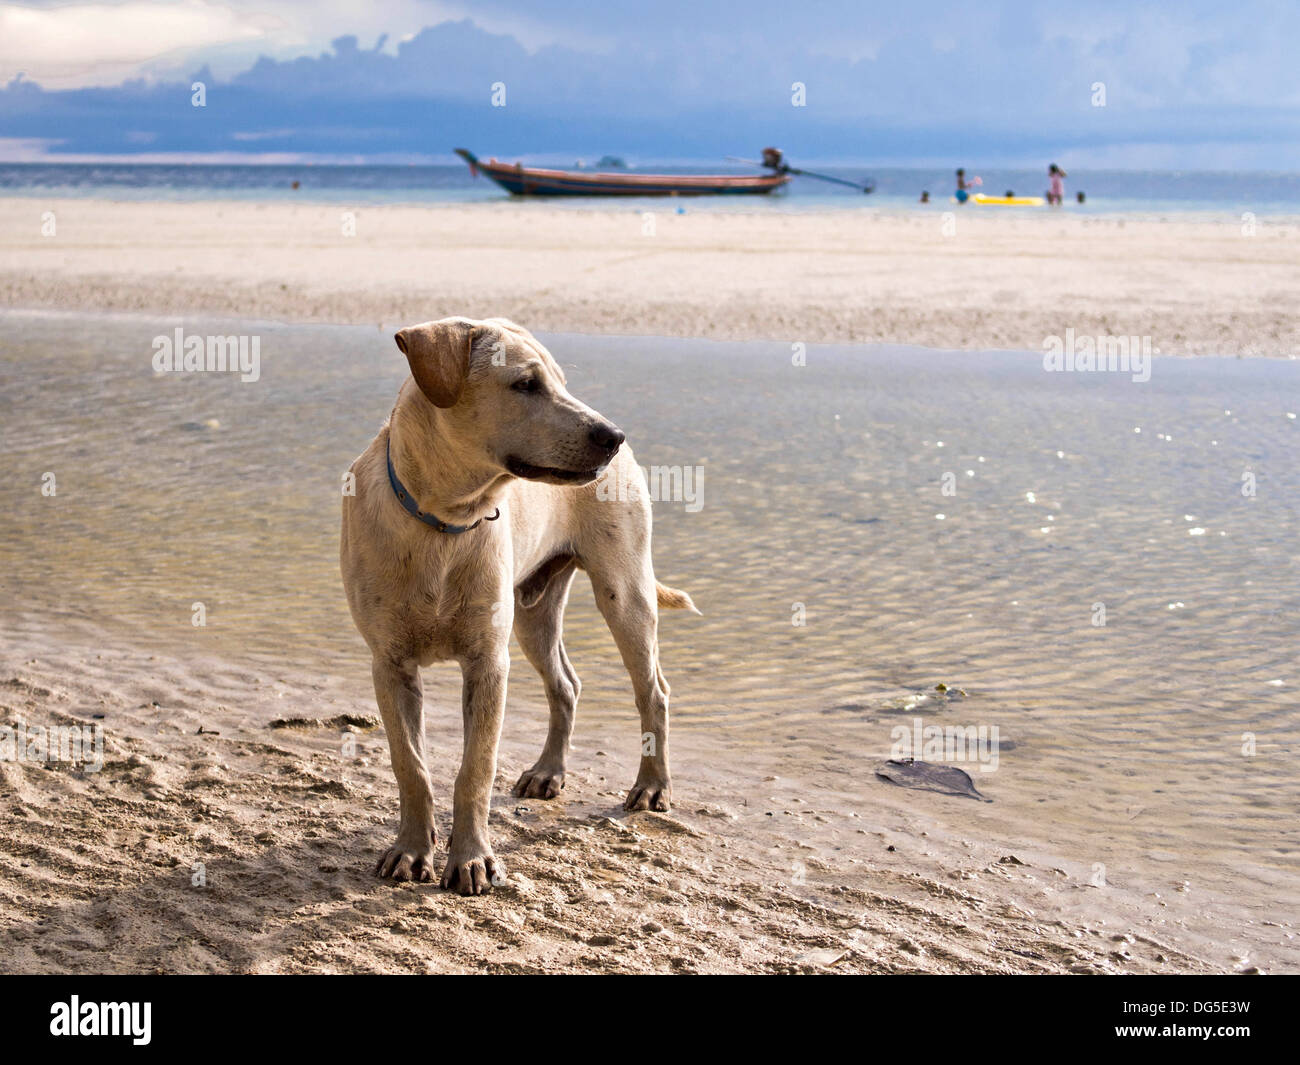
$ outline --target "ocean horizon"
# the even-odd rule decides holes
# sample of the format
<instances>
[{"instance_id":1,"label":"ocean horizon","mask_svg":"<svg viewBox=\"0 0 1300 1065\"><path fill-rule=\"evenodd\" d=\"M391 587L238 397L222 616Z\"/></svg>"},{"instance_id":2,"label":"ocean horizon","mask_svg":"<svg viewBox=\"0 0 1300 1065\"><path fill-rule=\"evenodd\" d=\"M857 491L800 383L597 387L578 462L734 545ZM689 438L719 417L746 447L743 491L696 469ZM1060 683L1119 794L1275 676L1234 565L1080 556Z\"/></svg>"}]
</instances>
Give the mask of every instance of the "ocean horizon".
<instances>
[{"instance_id":1,"label":"ocean horizon","mask_svg":"<svg viewBox=\"0 0 1300 1065\"><path fill-rule=\"evenodd\" d=\"M428 165L285 163L69 163L43 162L0 163L0 196L183 201L214 199L295 201L362 204L443 204L505 202L511 197L484 176L474 177L465 165ZM1066 209L1072 213L1147 216L1165 214L1212 216L1237 220L1247 213L1262 216L1300 216L1300 173L1163 170L1074 169L1066 180ZM701 197L681 200L693 210L801 211L862 207L952 209L953 170L935 167L875 167L865 166L823 166L818 172L850 181L873 180L876 189L871 195L810 177L796 177L786 189L760 197ZM1047 183L1046 166L1040 169L982 168L967 163L967 173L983 178L982 192L1042 196ZM661 163L630 159L627 172L758 174L758 168L729 163ZM525 163L571 169L599 170L594 159L542 160L526 157ZM610 201L583 197L550 199L549 203L581 208ZM664 204L665 199L619 199L621 205ZM930 203L919 204L922 191L929 192ZM1085 204L1075 201L1078 191L1085 193Z\"/></svg>"}]
</instances>

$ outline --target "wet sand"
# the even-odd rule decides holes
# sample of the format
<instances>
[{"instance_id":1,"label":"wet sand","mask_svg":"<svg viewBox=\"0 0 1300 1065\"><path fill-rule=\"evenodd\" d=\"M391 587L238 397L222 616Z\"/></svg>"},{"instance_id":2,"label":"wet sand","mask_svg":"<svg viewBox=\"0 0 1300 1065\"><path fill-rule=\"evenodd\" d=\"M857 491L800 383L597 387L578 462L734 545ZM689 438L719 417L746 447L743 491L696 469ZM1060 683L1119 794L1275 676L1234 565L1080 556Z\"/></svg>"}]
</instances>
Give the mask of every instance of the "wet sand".
<instances>
[{"instance_id":1,"label":"wet sand","mask_svg":"<svg viewBox=\"0 0 1300 1065\"><path fill-rule=\"evenodd\" d=\"M860 208L823 213L712 210L694 201L656 203L649 224L638 208L585 209L505 202L468 206L355 208L325 205L239 202L175 203L0 198L0 305L218 315L291 321L401 325L455 314L510 317L543 331L827 343L885 342L957 349L1042 350L1044 339L1072 327L1078 334L1150 336L1155 349L1170 354L1294 356L1300 349L1294 294L1300 290L1300 223L1259 218L1247 237L1239 214L1221 220L1123 219L944 205L904 212ZM42 236L42 214L53 212L56 235Z\"/></svg>"},{"instance_id":2,"label":"wet sand","mask_svg":"<svg viewBox=\"0 0 1300 1065\"><path fill-rule=\"evenodd\" d=\"M382 422L405 368L386 331L185 318L189 333L257 332L264 356L260 381L152 373L150 341L176 319L38 314L3 316L1 442L14 472L0 487L0 723L103 723L104 770L0 762L0 927L16 948L0 964L16 971L679 971L1296 971L1297 805L1294 651L1300 603L1293 553L1298 445L1293 362L1157 359L1145 385L1119 375L1045 374L1037 356L810 346L806 366L791 365L789 345L548 337L576 393L625 427L642 463L704 468L702 504L656 503L656 571L692 594L705 616L663 619L664 668L673 687L675 807L669 816L623 814L619 799L634 775L636 725L625 675L583 583L576 586L565 638L584 685L569 785L560 803L511 800L506 790L540 745L546 717L540 683L517 655L491 826L516 887L468 903L428 885L395 887L369 877L396 824L396 795L369 687L366 651L348 621L336 568L339 474ZM895 787L873 772L915 721L1000 729L997 770L963 762L991 803ZM444 821L460 743L455 669L426 675L436 793ZM39 494L43 471L59 474L57 497ZM191 625L193 602L206 602L207 626ZM274 730L278 717L326 723Z\"/></svg>"},{"instance_id":3,"label":"wet sand","mask_svg":"<svg viewBox=\"0 0 1300 1065\"><path fill-rule=\"evenodd\" d=\"M635 775L635 730L585 722L579 730L565 794L551 803L510 799L506 789L536 751L545 708L513 704L493 801L493 847L509 870L509 883L485 897L467 900L428 884L392 884L372 876L373 859L396 827L396 801L382 729L333 725L275 730L267 725L285 714L355 714L366 705L339 677L303 676L291 668L253 674L219 661L179 660L109 644L103 635L61 623L58 635L9 630L0 693L6 716L66 724L102 713L109 738L101 772L0 763L5 819L0 834L0 973L793 972L1195 972L1220 966L1170 934L1177 917L1154 924L1147 902L1122 889L1106 891L989 840L950 842L927 839L927 818L901 804L845 812L842 795L824 784L793 786L766 769L789 771L774 751L757 760L693 737L677 744L679 800L671 814L625 814L620 791ZM445 837L459 731L453 714L433 714L429 731L440 834ZM810 840L836 835L834 848Z\"/></svg>"}]
</instances>

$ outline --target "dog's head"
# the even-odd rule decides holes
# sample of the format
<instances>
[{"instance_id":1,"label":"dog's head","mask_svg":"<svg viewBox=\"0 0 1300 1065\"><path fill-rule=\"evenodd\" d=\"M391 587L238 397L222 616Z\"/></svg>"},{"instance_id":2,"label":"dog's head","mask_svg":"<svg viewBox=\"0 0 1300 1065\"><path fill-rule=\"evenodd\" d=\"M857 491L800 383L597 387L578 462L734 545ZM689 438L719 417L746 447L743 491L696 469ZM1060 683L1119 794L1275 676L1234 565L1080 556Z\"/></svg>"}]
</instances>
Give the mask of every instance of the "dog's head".
<instances>
[{"instance_id":1,"label":"dog's head","mask_svg":"<svg viewBox=\"0 0 1300 1065\"><path fill-rule=\"evenodd\" d=\"M484 461L516 476L556 484L582 484L595 480L626 439L622 430L568 393L563 372L546 348L528 331L505 319L448 318L402 329L394 337L421 392L451 424L458 448L468 449L461 457L470 461Z\"/></svg>"}]
</instances>

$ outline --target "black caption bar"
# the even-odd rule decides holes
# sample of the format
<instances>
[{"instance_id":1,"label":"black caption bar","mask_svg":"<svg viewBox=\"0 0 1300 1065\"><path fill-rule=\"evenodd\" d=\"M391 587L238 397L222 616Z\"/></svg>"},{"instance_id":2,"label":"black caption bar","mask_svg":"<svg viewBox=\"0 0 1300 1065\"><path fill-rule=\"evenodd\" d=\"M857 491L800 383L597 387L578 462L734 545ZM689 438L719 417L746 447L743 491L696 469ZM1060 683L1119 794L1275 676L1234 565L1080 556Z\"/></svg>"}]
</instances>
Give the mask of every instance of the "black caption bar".
<instances>
[{"instance_id":1,"label":"black caption bar","mask_svg":"<svg viewBox=\"0 0 1300 1065\"><path fill-rule=\"evenodd\" d=\"M644 1025L667 1025L666 1038L687 1040L695 1051L712 1036L720 1044L733 1047L753 1034L754 1009L769 997L773 1019L782 1018L793 1028L845 1026L868 1046L895 1038L1016 1037L1018 1042L1037 1034L1079 1049L1134 1044L1207 1044L1228 1051L1261 1038L1281 1038L1289 1029L1296 989L1295 976L1250 977L872 976L843 977L855 985L828 996L824 977L724 977L732 986L719 990L718 1013L704 1029L683 1014L682 985L631 989L628 981L656 977L586 977L578 988L559 978L530 981L529 989L484 988L480 978L429 978L392 976L156 976L111 977L11 976L0 980L8 1010L6 1048L90 1051L109 1044L128 1054L195 1050L237 1052L246 1048L338 1051L340 1041L361 1038L387 1043L407 1024L424 1026L423 1045L435 1045L454 1033L462 995L473 1017L500 1010L509 1014L491 1024L493 1050L513 1032L522 1043L535 1042L539 1031L529 1023L554 1024L558 1009L586 1045L605 1028L620 1039ZM612 1010L590 1009L606 997Z\"/></svg>"}]
</instances>

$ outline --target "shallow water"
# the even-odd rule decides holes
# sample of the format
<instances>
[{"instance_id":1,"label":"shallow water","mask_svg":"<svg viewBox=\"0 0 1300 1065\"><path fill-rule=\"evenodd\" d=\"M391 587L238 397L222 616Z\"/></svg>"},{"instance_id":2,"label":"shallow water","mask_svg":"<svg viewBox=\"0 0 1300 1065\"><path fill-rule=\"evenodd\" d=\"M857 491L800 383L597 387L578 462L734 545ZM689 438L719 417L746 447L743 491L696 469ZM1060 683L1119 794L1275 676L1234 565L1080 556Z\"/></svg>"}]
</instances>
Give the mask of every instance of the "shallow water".
<instances>
[{"instance_id":1,"label":"shallow water","mask_svg":"<svg viewBox=\"0 0 1300 1065\"><path fill-rule=\"evenodd\" d=\"M789 777L869 777L901 722L999 727L999 769L972 775L994 802L979 814L1016 819L1065 852L1156 878L1172 860L1230 888L1236 875L1295 899L1300 744L1294 655L1300 630L1300 362L1156 358L1149 383L1121 374L1045 373L1039 355L809 347L806 366L792 366L790 345L565 336L546 338L577 394L625 428L642 465L703 467L702 505L656 503L655 563L661 580L690 592L706 616L665 615L661 637L678 730L715 734L734 752L786 745ZM216 654L272 668L287 660L367 680L366 654L346 612L337 566L339 477L385 418L406 368L387 330L186 319L186 333L260 336L261 380L244 384L232 373L154 374L152 340L183 323L170 319L9 312L0 317L0 620L87 618L166 649ZM565 628L570 654L585 683L581 715L630 717L626 679L585 585L578 583ZM540 687L517 655L512 694L539 700ZM966 697L924 696L942 681ZM55 473L57 495L41 495L44 473ZM192 626L193 604L202 602L208 624Z\"/></svg>"}]
</instances>

